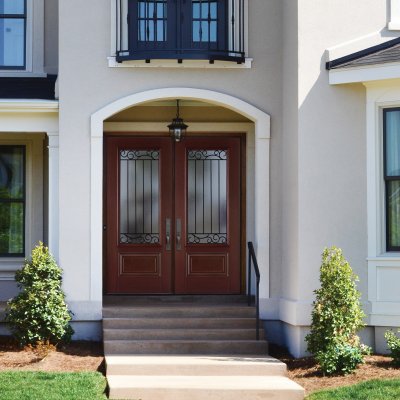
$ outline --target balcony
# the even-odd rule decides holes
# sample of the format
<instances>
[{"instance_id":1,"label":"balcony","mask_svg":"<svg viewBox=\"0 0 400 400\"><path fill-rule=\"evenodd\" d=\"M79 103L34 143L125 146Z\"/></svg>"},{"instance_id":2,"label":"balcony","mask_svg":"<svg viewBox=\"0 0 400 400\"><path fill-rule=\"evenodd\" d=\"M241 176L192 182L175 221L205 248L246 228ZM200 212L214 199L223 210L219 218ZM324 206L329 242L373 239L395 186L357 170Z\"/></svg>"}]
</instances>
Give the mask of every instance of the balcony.
<instances>
[{"instance_id":1,"label":"balcony","mask_svg":"<svg viewBox=\"0 0 400 400\"><path fill-rule=\"evenodd\" d=\"M216 61L225 61L241 64L245 62L245 0L114 0L116 9L115 33L116 61L120 63L130 60L143 60L150 64L152 60L176 60L181 63L185 60L206 60L212 64Z\"/></svg>"}]
</instances>

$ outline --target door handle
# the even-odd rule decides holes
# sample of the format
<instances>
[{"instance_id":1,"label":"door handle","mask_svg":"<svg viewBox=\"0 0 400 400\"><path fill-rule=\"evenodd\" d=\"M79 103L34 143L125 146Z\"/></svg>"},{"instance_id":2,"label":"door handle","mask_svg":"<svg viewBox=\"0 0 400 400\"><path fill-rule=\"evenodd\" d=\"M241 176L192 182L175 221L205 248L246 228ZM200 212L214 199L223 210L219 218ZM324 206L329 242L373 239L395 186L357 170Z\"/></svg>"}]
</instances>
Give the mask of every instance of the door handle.
<instances>
[{"instance_id":1,"label":"door handle","mask_svg":"<svg viewBox=\"0 0 400 400\"><path fill-rule=\"evenodd\" d=\"M181 220L179 217L176 221L176 250L180 250L182 249L181 240L182 239L181 237L182 231Z\"/></svg>"},{"instance_id":2,"label":"door handle","mask_svg":"<svg viewBox=\"0 0 400 400\"><path fill-rule=\"evenodd\" d=\"M166 218L166 250L169 251L171 250L171 220L168 218Z\"/></svg>"}]
</instances>

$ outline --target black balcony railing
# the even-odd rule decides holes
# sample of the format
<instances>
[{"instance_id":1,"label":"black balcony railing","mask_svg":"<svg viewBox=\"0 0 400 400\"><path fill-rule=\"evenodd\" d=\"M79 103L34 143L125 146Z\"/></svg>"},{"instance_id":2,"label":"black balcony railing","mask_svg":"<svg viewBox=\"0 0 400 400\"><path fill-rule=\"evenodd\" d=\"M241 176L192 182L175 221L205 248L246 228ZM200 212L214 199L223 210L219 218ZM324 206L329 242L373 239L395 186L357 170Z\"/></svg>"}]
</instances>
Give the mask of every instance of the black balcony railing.
<instances>
[{"instance_id":1,"label":"black balcony railing","mask_svg":"<svg viewBox=\"0 0 400 400\"><path fill-rule=\"evenodd\" d=\"M208 60L212 63L217 60L241 63L245 62L245 13L244 0L114 0L116 4L116 61L121 62L128 60L145 60L149 62L155 59L175 59L179 61L186 60Z\"/></svg>"}]
</instances>

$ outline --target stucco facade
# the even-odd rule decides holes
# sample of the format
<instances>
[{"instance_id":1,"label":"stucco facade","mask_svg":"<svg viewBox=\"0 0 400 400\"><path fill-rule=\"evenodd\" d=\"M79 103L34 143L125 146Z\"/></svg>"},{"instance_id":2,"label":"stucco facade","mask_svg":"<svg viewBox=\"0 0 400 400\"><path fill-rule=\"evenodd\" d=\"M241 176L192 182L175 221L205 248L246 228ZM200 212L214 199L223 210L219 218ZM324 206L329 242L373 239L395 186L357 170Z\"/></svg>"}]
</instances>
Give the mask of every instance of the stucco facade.
<instances>
[{"instance_id":1,"label":"stucco facade","mask_svg":"<svg viewBox=\"0 0 400 400\"><path fill-rule=\"evenodd\" d=\"M375 105L383 97L382 104L400 105L400 76L366 81L355 78L333 82L338 73L326 70L326 62L397 37L394 14L396 1L378 0L248 0L244 2L246 62L240 65L233 62L150 61L115 62L115 2L111 0L44 0L41 10L32 14L32 43L40 43L41 53L34 45L33 69L24 71L0 71L0 77L12 77L58 75L54 100L0 99L0 144L29 140L28 188L32 211L26 214L29 237L25 249L27 256L35 242L42 239L47 243L64 271L63 285L72 311L77 338L100 339L104 277L103 191L104 137L117 131L121 136L168 131L166 126L174 116L174 100L181 99L181 115L189 126L189 134L232 132L241 133L246 137L245 160L245 220L241 221L246 241L254 241L261 272L261 314L270 341L286 345L295 357L306 353L304 337L308 331L314 290L318 287L320 256L324 247L334 245L341 247L360 280L359 285L368 325L362 335L366 343L384 352L383 333L385 327L400 326L400 294L393 285L382 302L376 292L381 290L373 263L391 267L389 280L398 279L400 274L400 253L388 253L370 243L371 237L383 224L370 222L374 214L383 212L371 193L370 167L376 160L372 143L381 131ZM0 260L0 301L6 301L17 290L11 276L19 260ZM391 263L381 264L383 252ZM378 171L376 181L383 180Z\"/></svg>"}]
</instances>

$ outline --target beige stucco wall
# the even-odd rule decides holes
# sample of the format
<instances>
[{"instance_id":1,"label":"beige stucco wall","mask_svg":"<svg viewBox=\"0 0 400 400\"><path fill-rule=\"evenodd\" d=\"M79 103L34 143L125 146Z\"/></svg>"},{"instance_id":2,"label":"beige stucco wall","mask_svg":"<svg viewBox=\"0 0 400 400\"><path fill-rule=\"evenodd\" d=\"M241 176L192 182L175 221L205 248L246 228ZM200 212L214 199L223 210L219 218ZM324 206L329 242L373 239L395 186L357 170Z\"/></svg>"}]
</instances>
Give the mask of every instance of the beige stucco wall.
<instances>
[{"instance_id":1,"label":"beige stucco wall","mask_svg":"<svg viewBox=\"0 0 400 400\"><path fill-rule=\"evenodd\" d=\"M321 254L324 247L334 245L341 247L360 279L359 288L363 294L363 301L367 301L367 242L366 165L365 88L360 84L333 87L329 85L328 76L325 66L327 49L372 33L384 30L387 22L386 1L366 0L328 0L322 1L298 0L298 35L297 40L285 41L284 56L284 139L283 165L284 175L288 181L283 184L283 240L287 246L288 254L284 255L283 268L289 281L282 283L283 298L280 308L280 318L287 323L285 333L292 343L290 347L293 354L300 355L305 352L304 335L307 330L299 327L309 325L313 290L319 286L319 269ZM285 6L286 15L293 18L290 9L294 12L294 2L286 1ZM285 22L285 33L295 29L292 24ZM292 101L297 93L297 116ZM298 85L292 78L297 75Z\"/></svg>"},{"instance_id":2,"label":"beige stucco wall","mask_svg":"<svg viewBox=\"0 0 400 400\"><path fill-rule=\"evenodd\" d=\"M270 300L268 318L282 320L285 324L284 332L294 354L299 355L304 352L304 336L309 323L313 292L318 286L320 255L325 246L336 245L341 247L361 280L359 286L365 302L367 298L367 243L365 89L362 84L330 87L325 66L327 49L369 34L382 31L384 35L390 35L385 29L388 17L386 0L249 0L249 56L254 59L252 68L235 70L130 68L109 68L107 61L110 51L111 17L109 0L60 0L59 82L60 104L60 262L65 272L65 289L78 317L92 319L90 285L90 116L99 109L120 98L146 90L173 87L195 87L225 93L248 102L271 116L270 213ZM49 55L49 66L56 59Z\"/></svg>"},{"instance_id":3,"label":"beige stucco wall","mask_svg":"<svg viewBox=\"0 0 400 400\"><path fill-rule=\"evenodd\" d=\"M271 187L271 214L272 218L271 255L272 280L270 286L274 296L279 296L280 242L280 203L281 103L281 45L281 2L274 0L251 0L249 8L250 31L249 36L250 50L249 55L254 58L253 68L240 70L166 69L153 69L109 68L107 62L110 49L110 2L106 0L60 0L60 41L59 45L60 57L59 83L60 107L60 262L65 272L64 284L69 299L77 308L82 309L76 302L81 301L90 301L90 247L90 133L89 128L90 116L97 110L115 100L131 94L155 88L172 87L191 87L209 89L237 97L259 108L272 116L271 165L271 174L274 178ZM262 37L269 40L255 40ZM78 309L78 317L82 315Z\"/></svg>"}]
</instances>

